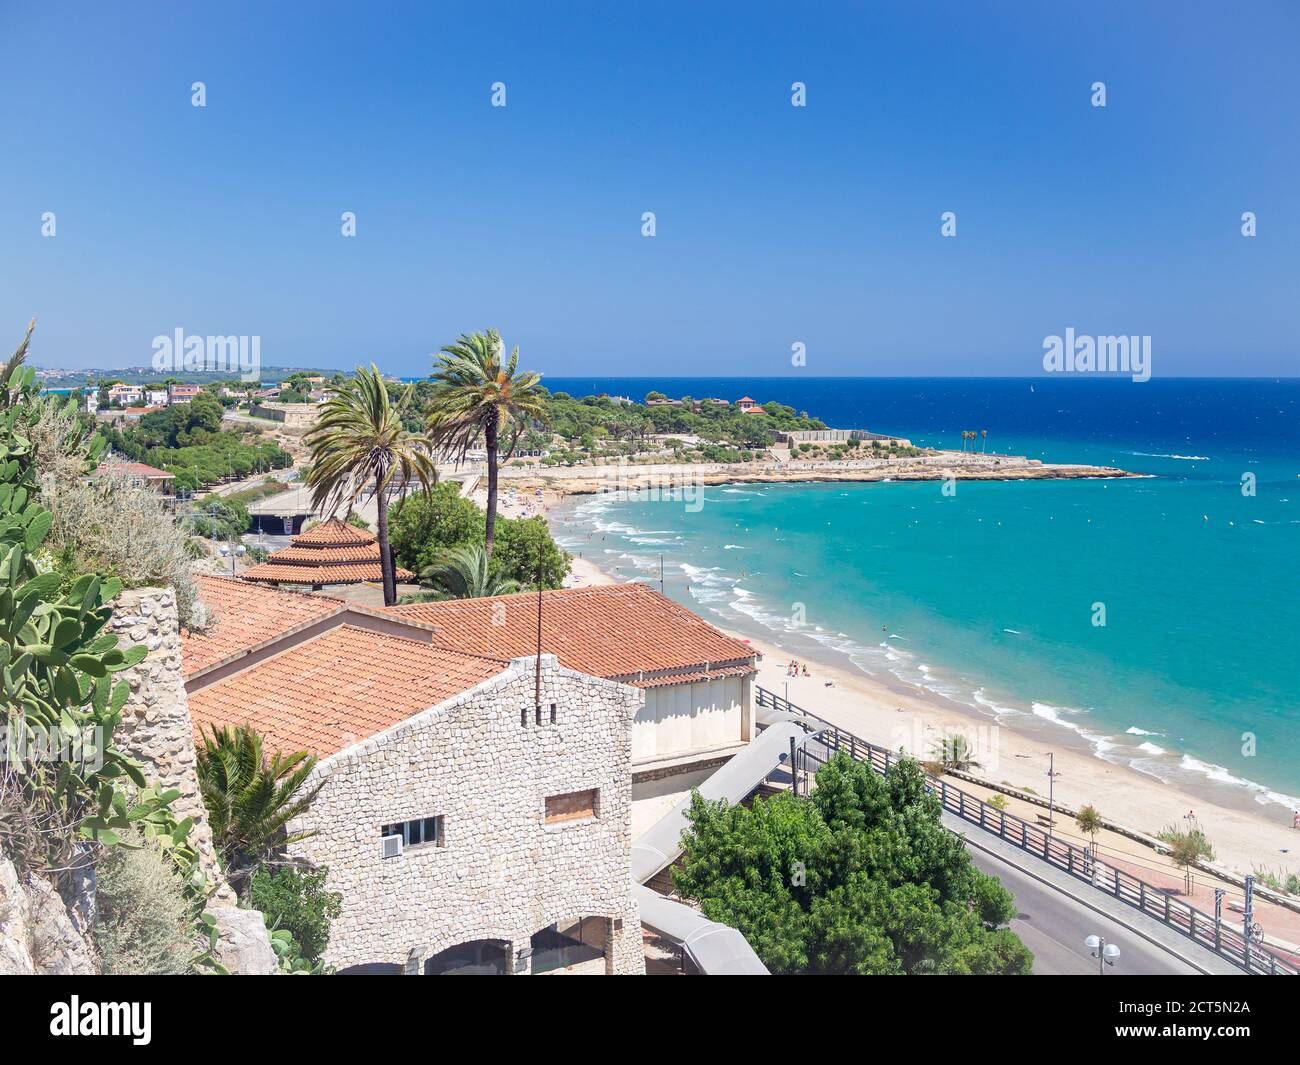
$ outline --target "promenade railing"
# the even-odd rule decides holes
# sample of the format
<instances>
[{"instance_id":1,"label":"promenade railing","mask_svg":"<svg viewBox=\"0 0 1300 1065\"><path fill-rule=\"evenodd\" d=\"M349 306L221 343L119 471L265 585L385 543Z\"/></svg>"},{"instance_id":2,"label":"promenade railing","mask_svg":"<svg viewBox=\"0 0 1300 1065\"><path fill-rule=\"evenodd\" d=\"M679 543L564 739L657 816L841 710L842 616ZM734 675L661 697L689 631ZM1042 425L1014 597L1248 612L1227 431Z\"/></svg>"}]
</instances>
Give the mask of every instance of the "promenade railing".
<instances>
[{"instance_id":1,"label":"promenade railing","mask_svg":"<svg viewBox=\"0 0 1300 1065\"><path fill-rule=\"evenodd\" d=\"M1053 835L1042 826L1033 824L927 773L927 789L937 796L943 809L1031 854L1077 879L1133 907L1190 938L1252 975L1300 975L1300 967L1275 954L1272 950L1212 916L1171 895L1166 890L1095 858L1088 850ZM756 686L756 705L804 719L810 736L796 751L793 771L794 789L841 750L886 776L900 755L862 739L760 686Z\"/></svg>"}]
</instances>

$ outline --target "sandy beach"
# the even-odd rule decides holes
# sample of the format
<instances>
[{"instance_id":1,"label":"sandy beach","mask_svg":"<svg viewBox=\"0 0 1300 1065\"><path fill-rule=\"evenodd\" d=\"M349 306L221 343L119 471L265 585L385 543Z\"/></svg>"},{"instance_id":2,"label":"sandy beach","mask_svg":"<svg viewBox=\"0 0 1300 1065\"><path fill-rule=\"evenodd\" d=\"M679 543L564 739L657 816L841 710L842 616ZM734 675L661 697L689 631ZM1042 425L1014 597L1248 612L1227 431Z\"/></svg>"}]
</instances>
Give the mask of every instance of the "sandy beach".
<instances>
[{"instance_id":1,"label":"sandy beach","mask_svg":"<svg viewBox=\"0 0 1300 1065\"><path fill-rule=\"evenodd\" d=\"M1054 758L1056 806L1072 809L1091 803L1106 819L1149 837L1172 824L1185 828L1190 811L1214 845L1218 865L1242 876L1257 869L1300 871L1300 832L1289 828L1284 810L1269 816L1220 804L1079 751L1029 738L975 711L922 690L885 684L864 674L782 648L779 641L762 640L734 631L761 654L758 684L872 743L930 758L938 738L960 734L973 744L980 764L971 774L1046 798L1049 791L1048 767ZM1130 854L1136 864L1171 869L1152 849L1114 832L1100 842L1114 854ZM588 559L574 558L567 586L588 586L615 582ZM1012 799L1008 808L1031 820L1043 812L1041 808ZM1083 840L1071 818L1057 814L1060 835ZM788 664L796 657L812 676L788 676Z\"/></svg>"}]
</instances>

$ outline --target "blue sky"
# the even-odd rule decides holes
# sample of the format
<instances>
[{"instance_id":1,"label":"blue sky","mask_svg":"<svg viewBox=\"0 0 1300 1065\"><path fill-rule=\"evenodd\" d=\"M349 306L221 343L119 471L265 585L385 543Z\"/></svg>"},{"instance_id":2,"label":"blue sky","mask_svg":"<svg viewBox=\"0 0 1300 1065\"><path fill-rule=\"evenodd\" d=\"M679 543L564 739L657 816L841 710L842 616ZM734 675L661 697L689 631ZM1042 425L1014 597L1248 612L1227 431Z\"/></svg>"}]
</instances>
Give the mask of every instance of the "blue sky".
<instances>
[{"instance_id":1,"label":"blue sky","mask_svg":"<svg viewBox=\"0 0 1300 1065\"><path fill-rule=\"evenodd\" d=\"M427 372L430 353L460 332L495 325L534 368L562 374L1035 374L1048 334L1151 334L1156 375L1300 374L1300 63L1300 6L1293 3L463 4L56 4L0 3L0 139L0 321L15 340L29 316L39 318L36 360L43 365L112 366L147 363L156 334L259 334L265 364L349 367L372 358L401 375ZM357 212L358 236L340 236L341 212ZM807 83L807 108L790 106L791 82ZM957 237L940 237L942 212L957 212ZM790 345L807 344L807 368L790 368ZM1241 236L1241 212L1257 213L1259 236ZM1106 82L1107 108L1090 106L1090 85ZM206 82L207 107L191 107L191 82ZM492 82L506 83L508 106L490 107ZM642 212L656 212L657 236L641 236ZM41 236L41 215L55 212L57 236Z\"/></svg>"}]
</instances>

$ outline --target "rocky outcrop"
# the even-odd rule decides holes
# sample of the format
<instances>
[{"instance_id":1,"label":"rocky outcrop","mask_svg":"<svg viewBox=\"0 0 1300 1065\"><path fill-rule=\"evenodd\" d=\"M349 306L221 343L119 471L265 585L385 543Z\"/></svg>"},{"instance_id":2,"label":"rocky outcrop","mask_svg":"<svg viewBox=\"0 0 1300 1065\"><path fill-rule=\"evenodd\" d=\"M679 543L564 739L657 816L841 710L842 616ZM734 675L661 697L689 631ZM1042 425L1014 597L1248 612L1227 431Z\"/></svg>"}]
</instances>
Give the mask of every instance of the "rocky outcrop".
<instances>
[{"instance_id":1,"label":"rocky outcrop","mask_svg":"<svg viewBox=\"0 0 1300 1065\"><path fill-rule=\"evenodd\" d=\"M209 911L215 919L218 937L213 952L214 957L231 975L273 975L279 972L278 959L272 946L263 916L259 911L223 907Z\"/></svg>"},{"instance_id":2,"label":"rocky outcrop","mask_svg":"<svg viewBox=\"0 0 1300 1065\"><path fill-rule=\"evenodd\" d=\"M62 898L48 882L36 877L21 879L11 861L0 858L0 975L89 975L99 971L93 945L78 930Z\"/></svg>"},{"instance_id":3,"label":"rocky outcrop","mask_svg":"<svg viewBox=\"0 0 1300 1065\"><path fill-rule=\"evenodd\" d=\"M214 903L233 905L236 899L221 873L214 849L206 809L199 792L193 731L182 674L181 645L175 595L171 589L152 587L123 591L115 601L111 630L119 636L120 646L143 644L150 652L140 664L117 675L130 684L130 692L115 739L120 749L145 765L146 776L181 793L172 806L178 819L194 818L190 839L198 852L204 873L216 888Z\"/></svg>"}]
</instances>

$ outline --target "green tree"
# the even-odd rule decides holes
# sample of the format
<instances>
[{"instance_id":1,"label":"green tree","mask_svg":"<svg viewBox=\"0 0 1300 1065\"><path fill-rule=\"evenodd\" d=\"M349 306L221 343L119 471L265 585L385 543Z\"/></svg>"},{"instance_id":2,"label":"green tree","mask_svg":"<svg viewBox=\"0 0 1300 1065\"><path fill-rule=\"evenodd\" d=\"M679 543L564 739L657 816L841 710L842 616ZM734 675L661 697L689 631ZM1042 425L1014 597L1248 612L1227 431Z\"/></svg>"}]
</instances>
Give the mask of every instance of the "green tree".
<instances>
[{"instance_id":1,"label":"green tree","mask_svg":"<svg viewBox=\"0 0 1300 1065\"><path fill-rule=\"evenodd\" d=\"M1191 867L1202 859L1213 862L1215 856L1213 848L1203 830L1194 824L1185 831L1172 825L1158 834L1157 838L1169 845L1171 857L1175 864L1183 870L1185 881L1185 892L1191 893Z\"/></svg>"},{"instance_id":2,"label":"green tree","mask_svg":"<svg viewBox=\"0 0 1300 1065\"><path fill-rule=\"evenodd\" d=\"M428 494L420 493L401 501L394 507L391 518L391 543L398 564L419 573L441 561L446 549L468 545L484 546L485 540L485 514L470 501L460 497L457 484L445 483L435 486ZM541 582L544 588L559 588L568 570L569 556L555 543L543 518L502 519L498 522L496 549L489 566L490 575L513 580L526 587L536 587L540 558Z\"/></svg>"},{"instance_id":3,"label":"green tree","mask_svg":"<svg viewBox=\"0 0 1300 1065\"><path fill-rule=\"evenodd\" d=\"M544 589L560 588L569 569L570 556L556 544L544 519L540 517L505 519L499 526L496 554L492 558L492 572L528 588L535 588L539 582Z\"/></svg>"},{"instance_id":4,"label":"green tree","mask_svg":"<svg viewBox=\"0 0 1300 1065\"><path fill-rule=\"evenodd\" d=\"M502 455L508 461L520 433L531 423L545 418L545 394L540 385L541 374L530 371L518 371L518 347L503 361L504 345L495 329L480 333L464 334L441 351L432 375L435 385L428 416L428 430L436 446L462 458L481 438L486 452L488 477L485 542L486 553L490 561L494 547L497 508L498 466ZM509 441L503 449L503 435L509 433Z\"/></svg>"},{"instance_id":5,"label":"green tree","mask_svg":"<svg viewBox=\"0 0 1300 1065\"><path fill-rule=\"evenodd\" d=\"M1102 818L1098 810L1091 805L1085 805L1079 809L1075 818L1076 824L1081 831L1090 838L1091 852L1095 859L1097 853L1096 840L1097 835L1104 827Z\"/></svg>"},{"instance_id":6,"label":"green tree","mask_svg":"<svg viewBox=\"0 0 1300 1065\"><path fill-rule=\"evenodd\" d=\"M470 500L461 497L459 484L450 482L436 484L428 493L418 493L400 500L392 509L390 527L391 546L398 564L417 573L434 563L441 550L465 544L483 542L485 518L483 512Z\"/></svg>"},{"instance_id":7,"label":"green tree","mask_svg":"<svg viewBox=\"0 0 1300 1065\"><path fill-rule=\"evenodd\" d=\"M962 840L942 827L938 800L927 791L920 766L902 758L885 778L841 752L820 770L810 799L784 794L743 807L693 796L681 863L673 872L674 885L684 896L699 902L706 916L739 929L773 972L851 973L1028 974L1033 956L1004 925L1015 915L1014 901L997 881L975 869Z\"/></svg>"},{"instance_id":8,"label":"green tree","mask_svg":"<svg viewBox=\"0 0 1300 1065\"><path fill-rule=\"evenodd\" d=\"M466 544L444 550L438 559L421 571L420 575L425 585L446 598L458 599L477 598L511 594L519 590L519 581L490 572L490 563L483 548L476 544Z\"/></svg>"},{"instance_id":9,"label":"green tree","mask_svg":"<svg viewBox=\"0 0 1300 1065\"><path fill-rule=\"evenodd\" d=\"M282 854L288 845L308 837L310 833L287 833L286 824L306 811L324 783L307 788L305 783L317 760L306 752L284 755L278 752L268 760L264 754L260 734L246 726L213 729L197 753L200 792L207 809L215 848L221 856L231 886L246 896L249 879L265 863Z\"/></svg>"},{"instance_id":10,"label":"green tree","mask_svg":"<svg viewBox=\"0 0 1300 1065\"><path fill-rule=\"evenodd\" d=\"M252 876L250 890L250 905L264 914L268 928L273 930L284 929L291 933L302 957L309 963L319 962L329 942L331 922L340 915L342 908L342 894L326 890L327 868L305 868L294 866L284 866L273 870L262 867Z\"/></svg>"},{"instance_id":11,"label":"green tree","mask_svg":"<svg viewBox=\"0 0 1300 1065\"><path fill-rule=\"evenodd\" d=\"M978 767L980 763L974 757L973 748L965 736L958 734L950 737L946 736L936 741L932 748L938 762L944 771L954 770L965 771L971 767Z\"/></svg>"},{"instance_id":12,"label":"green tree","mask_svg":"<svg viewBox=\"0 0 1300 1065\"><path fill-rule=\"evenodd\" d=\"M330 514L344 501L349 508L369 490L377 504L377 527L385 605L396 604L396 581L389 541L388 488L399 473L403 484L418 480L426 493L436 478L436 468L426 442L402 428L402 416L414 391L409 387L403 390L397 402L393 403L376 364L358 369L353 387L342 390L324 405L314 429L304 438L313 456L305 481L313 491L313 505Z\"/></svg>"}]
</instances>

